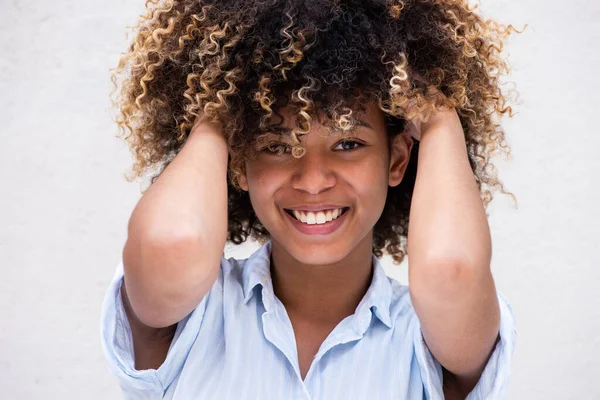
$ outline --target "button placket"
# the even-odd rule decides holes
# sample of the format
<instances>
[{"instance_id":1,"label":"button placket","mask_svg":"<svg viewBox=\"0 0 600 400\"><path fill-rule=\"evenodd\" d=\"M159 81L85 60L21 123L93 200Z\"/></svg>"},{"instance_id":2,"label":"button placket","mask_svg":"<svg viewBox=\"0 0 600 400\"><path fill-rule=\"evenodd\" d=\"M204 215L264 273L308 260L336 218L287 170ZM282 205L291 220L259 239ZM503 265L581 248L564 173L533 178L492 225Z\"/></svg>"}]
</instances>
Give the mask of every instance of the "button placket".
<instances>
[{"instance_id":1,"label":"button placket","mask_svg":"<svg viewBox=\"0 0 600 400\"><path fill-rule=\"evenodd\" d=\"M317 369L317 365L327 352L334 348L335 346L359 340L363 337L363 333L357 331L353 325L354 314L347 317L338 324L322 344L314 358L305 380L307 383L312 377L313 371Z\"/></svg>"},{"instance_id":2,"label":"button placket","mask_svg":"<svg viewBox=\"0 0 600 400\"><path fill-rule=\"evenodd\" d=\"M292 325L283 305L274 297L270 303L271 308L266 311L262 316L263 326L263 332L266 339L274 345L277 349L283 353L295 372L299 382L303 384L299 368L298 356L296 347L296 343Z\"/></svg>"}]
</instances>

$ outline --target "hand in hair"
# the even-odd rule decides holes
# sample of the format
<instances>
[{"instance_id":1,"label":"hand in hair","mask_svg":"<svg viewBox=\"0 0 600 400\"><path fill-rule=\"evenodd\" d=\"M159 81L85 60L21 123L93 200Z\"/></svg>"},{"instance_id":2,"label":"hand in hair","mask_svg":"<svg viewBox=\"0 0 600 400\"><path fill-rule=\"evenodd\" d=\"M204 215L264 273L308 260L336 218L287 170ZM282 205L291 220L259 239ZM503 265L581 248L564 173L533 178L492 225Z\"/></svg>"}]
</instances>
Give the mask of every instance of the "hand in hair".
<instances>
[{"instance_id":1,"label":"hand in hair","mask_svg":"<svg viewBox=\"0 0 600 400\"><path fill-rule=\"evenodd\" d=\"M430 106L426 108L422 107L423 97L419 95L410 99L407 105L405 114L407 117L406 132L417 141L421 140L423 131L427 129L441 118L459 118L455 108L448 108L444 107L440 109ZM428 88L428 95L431 95L433 98L438 97L441 104L446 104L448 100L445 95L431 84ZM421 79L418 74L416 79Z\"/></svg>"}]
</instances>

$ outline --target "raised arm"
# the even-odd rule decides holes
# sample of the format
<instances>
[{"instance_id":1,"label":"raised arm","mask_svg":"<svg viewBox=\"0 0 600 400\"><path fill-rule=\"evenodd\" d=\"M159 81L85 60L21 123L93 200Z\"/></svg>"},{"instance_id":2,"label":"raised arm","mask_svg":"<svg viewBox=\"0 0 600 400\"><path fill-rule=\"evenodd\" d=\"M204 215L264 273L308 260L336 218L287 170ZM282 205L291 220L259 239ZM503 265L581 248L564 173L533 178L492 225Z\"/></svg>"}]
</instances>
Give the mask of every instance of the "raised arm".
<instances>
[{"instance_id":1,"label":"raised arm","mask_svg":"<svg viewBox=\"0 0 600 400\"><path fill-rule=\"evenodd\" d=\"M123 253L125 287L132 310L141 323L151 328L161 328L173 325L182 319L194 309L216 281L227 234L227 163L228 153L225 139L217 127L205 121L197 121L183 148L142 197L132 213L128 227L128 236Z\"/></svg>"},{"instance_id":2,"label":"raised arm","mask_svg":"<svg viewBox=\"0 0 600 400\"><path fill-rule=\"evenodd\" d=\"M474 176L469 164L464 134L456 109L446 111L438 111L420 127L421 135L417 176L410 212L408 244L410 293L413 304L420 321L424 339L432 354L450 374L444 373L445 377L451 377L456 390L465 395L469 393L478 381L492 351L499 333L500 311L495 287L490 268L491 256L491 236L484 208Z\"/></svg>"}]
</instances>

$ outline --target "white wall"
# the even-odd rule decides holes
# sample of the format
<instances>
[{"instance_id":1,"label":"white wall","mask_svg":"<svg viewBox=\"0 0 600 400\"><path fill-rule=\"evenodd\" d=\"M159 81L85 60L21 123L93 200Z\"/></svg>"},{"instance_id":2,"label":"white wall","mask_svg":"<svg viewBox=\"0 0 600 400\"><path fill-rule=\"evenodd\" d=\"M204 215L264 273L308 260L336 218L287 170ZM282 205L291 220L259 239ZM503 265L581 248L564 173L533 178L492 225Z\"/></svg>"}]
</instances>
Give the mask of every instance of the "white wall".
<instances>
[{"instance_id":1,"label":"white wall","mask_svg":"<svg viewBox=\"0 0 600 400\"><path fill-rule=\"evenodd\" d=\"M109 115L109 68L115 66L120 52L126 50L125 25L132 25L143 8L143 0L58 1L5 0L0 8L0 231L0 369L1 397L9 399L112 399L122 397L116 382L104 365L99 336L99 315L102 298L120 257L125 238L127 220L140 195L138 184L128 184L122 176L132 160ZM508 399L600 399L600 292L598 288L600 255L597 175L600 171L598 115L599 71L600 4L589 1L482 1L483 14L520 28L527 22L531 27L509 41L508 54L523 104L517 108L518 115L504 123L514 158L497 161L500 178L518 198L519 208L515 209L510 198L499 194L490 209L493 244L493 269L498 288L511 300L517 319L519 336ZM386 270L406 283L406 264Z\"/></svg>"}]
</instances>

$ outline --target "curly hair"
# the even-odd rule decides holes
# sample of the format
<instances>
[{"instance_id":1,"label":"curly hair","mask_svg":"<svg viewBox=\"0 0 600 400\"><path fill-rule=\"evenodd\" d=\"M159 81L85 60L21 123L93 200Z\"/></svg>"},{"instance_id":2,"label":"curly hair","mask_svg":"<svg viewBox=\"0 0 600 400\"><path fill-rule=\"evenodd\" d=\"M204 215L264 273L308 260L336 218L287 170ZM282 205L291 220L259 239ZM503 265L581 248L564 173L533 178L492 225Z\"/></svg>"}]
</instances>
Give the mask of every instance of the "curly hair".
<instances>
[{"instance_id":1,"label":"curly hair","mask_svg":"<svg viewBox=\"0 0 600 400\"><path fill-rule=\"evenodd\" d=\"M499 119L506 113L513 117L508 95L502 92L499 77L510 72L507 62L501 57L504 41L515 29L481 17L463 0L147 0L145 13L134 28L134 40L113 71L112 79L117 94L113 100L118 109L117 124L136 159L128 182L142 176L149 168L158 167L159 172L150 179L152 184L182 148L197 117L207 115L221 127L229 148L228 173L228 241L238 245L250 237L262 243L269 238L269 233L254 214L248 193L240 189L236 179L244 170L245 162L256 155L254 143L273 133L281 135L282 107L291 106L297 121L292 133L294 157L301 157L304 151L297 136L309 133L311 123L320 110L326 110L331 130L344 135L353 129L352 113L374 100L385 115L388 138L403 132L407 121L417 116L426 119L434 109L456 107L464 131L469 159L485 209L492 198L491 188L497 188L516 199L497 178L491 157L501 149L511 157ZM419 147L416 141L401 185L389 189L383 213L374 227L373 252L378 258L387 252L397 264L405 257L410 205L415 182ZM418 104L408 116L405 110L410 99ZM432 86L443 93L442 99L431 91Z\"/></svg>"}]
</instances>

